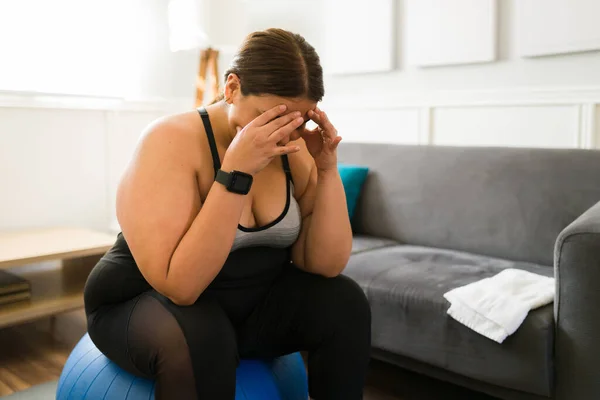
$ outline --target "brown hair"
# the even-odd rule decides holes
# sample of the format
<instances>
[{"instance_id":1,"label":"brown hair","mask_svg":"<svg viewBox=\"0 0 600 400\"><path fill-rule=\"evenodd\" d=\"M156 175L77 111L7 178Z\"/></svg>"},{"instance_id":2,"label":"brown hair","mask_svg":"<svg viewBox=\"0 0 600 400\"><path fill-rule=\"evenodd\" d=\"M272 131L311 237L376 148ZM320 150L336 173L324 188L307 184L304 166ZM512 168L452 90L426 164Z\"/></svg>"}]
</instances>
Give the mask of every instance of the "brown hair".
<instances>
[{"instance_id":1,"label":"brown hair","mask_svg":"<svg viewBox=\"0 0 600 400\"><path fill-rule=\"evenodd\" d=\"M323 72L317 52L302 36L282 29L273 28L252 33L247 36L234 57L224 77L226 81L229 74L233 73L237 75L241 84L241 91L243 95L275 95L283 97L294 98L304 97L316 102L320 102L324 95Z\"/></svg>"}]
</instances>

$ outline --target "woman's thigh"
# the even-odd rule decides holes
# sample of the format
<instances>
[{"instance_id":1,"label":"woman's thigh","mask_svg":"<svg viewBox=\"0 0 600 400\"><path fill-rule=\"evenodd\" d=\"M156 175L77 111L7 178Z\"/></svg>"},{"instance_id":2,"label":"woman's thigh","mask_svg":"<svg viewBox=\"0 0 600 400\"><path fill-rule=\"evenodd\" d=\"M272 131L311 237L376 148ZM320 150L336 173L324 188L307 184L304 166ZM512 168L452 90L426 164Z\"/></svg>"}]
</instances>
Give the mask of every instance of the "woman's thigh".
<instances>
[{"instance_id":1,"label":"woman's thigh","mask_svg":"<svg viewBox=\"0 0 600 400\"><path fill-rule=\"evenodd\" d=\"M110 359L126 370L134 374L150 378L156 378L161 363L176 366L200 376L206 372L212 362L217 362L221 365L230 366L234 369L238 362L235 332L229 320L215 299L202 295L194 305L182 307L176 305L154 290L149 290L125 302L100 308L88 317L88 328L90 336L98 348Z\"/></svg>"},{"instance_id":2,"label":"woman's thigh","mask_svg":"<svg viewBox=\"0 0 600 400\"><path fill-rule=\"evenodd\" d=\"M238 348L241 357L273 357L297 351L310 351L316 349L336 335L354 336L361 343L370 341L370 331L371 317L369 304L363 291L352 279L343 275L329 278L305 272L290 264L275 282L264 301L258 306L238 332Z\"/></svg>"}]
</instances>

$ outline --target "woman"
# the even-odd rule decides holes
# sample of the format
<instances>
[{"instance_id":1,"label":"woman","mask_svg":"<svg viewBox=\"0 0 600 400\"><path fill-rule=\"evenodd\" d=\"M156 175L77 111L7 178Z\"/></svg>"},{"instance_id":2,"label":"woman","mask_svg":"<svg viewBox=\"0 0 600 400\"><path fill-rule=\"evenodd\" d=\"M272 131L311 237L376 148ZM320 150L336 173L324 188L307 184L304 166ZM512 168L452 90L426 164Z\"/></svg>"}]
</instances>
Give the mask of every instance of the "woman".
<instances>
[{"instance_id":1,"label":"woman","mask_svg":"<svg viewBox=\"0 0 600 400\"><path fill-rule=\"evenodd\" d=\"M283 30L273 29L248 35L227 72L223 99L203 109L165 118L152 124L144 133L120 183L117 198L117 216L122 229L115 244L93 270L86 285L85 300L89 334L99 349L126 371L157 380L156 399L233 400L235 393L235 371L240 358L275 357L302 350L308 353L309 392L314 400L361 399L370 350L370 310L363 292L351 279L340 275L348 260L353 242L342 183L337 170L336 148L341 139L325 114L316 106L324 94L322 71L316 51L300 36ZM305 123L310 119L319 126L313 131L306 130Z\"/></svg>"}]
</instances>

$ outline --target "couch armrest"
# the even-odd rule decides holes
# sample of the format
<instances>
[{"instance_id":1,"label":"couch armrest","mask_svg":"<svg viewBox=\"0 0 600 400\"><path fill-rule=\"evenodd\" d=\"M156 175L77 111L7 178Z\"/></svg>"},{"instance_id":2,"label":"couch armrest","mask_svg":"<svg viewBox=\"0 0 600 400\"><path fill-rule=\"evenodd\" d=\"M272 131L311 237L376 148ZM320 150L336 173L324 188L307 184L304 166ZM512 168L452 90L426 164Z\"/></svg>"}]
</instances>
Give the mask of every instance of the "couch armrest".
<instances>
[{"instance_id":1,"label":"couch armrest","mask_svg":"<svg viewBox=\"0 0 600 400\"><path fill-rule=\"evenodd\" d=\"M600 398L600 201L561 232L557 239L554 254L554 264L556 283L555 315L556 325L555 350L555 384L556 399L562 400L589 399Z\"/></svg>"}]
</instances>

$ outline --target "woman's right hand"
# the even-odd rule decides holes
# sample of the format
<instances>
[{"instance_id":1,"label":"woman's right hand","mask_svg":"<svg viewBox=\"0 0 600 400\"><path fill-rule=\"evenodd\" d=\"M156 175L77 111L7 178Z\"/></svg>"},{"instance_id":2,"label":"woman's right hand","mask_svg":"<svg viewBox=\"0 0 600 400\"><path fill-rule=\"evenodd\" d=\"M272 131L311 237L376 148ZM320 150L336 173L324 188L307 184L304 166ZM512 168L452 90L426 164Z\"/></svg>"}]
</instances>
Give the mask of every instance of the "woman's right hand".
<instances>
[{"instance_id":1,"label":"woman's right hand","mask_svg":"<svg viewBox=\"0 0 600 400\"><path fill-rule=\"evenodd\" d=\"M277 143L289 138L290 134L305 122L298 111L281 116L286 110L286 105L278 105L260 115L243 128L238 128L237 134L227 150L223 162L222 169L227 172L234 170L254 175L267 166L274 157L297 152L301 147L291 143L281 147Z\"/></svg>"}]
</instances>

